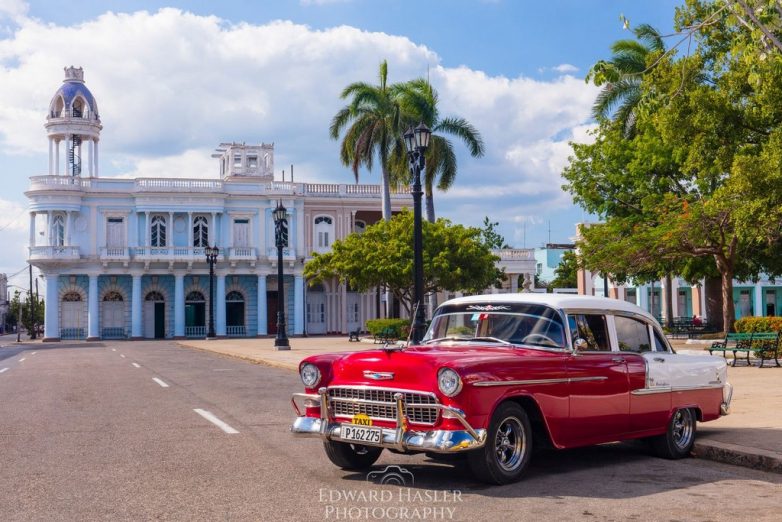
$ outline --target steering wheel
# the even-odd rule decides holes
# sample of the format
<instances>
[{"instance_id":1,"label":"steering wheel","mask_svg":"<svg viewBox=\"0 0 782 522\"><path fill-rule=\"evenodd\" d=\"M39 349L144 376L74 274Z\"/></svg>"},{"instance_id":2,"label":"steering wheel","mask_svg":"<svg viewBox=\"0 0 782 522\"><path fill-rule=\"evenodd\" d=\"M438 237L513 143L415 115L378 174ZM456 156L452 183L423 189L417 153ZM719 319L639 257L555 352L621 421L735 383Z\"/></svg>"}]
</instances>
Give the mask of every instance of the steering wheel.
<instances>
[{"instance_id":1,"label":"steering wheel","mask_svg":"<svg viewBox=\"0 0 782 522\"><path fill-rule=\"evenodd\" d=\"M521 343L525 343L536 344L530 339L541 339L552 346L559 346L559 344L552 339L547 336L543 334L537 333L533 333L524 337L521 341ZM536 343L539 344L541 343Z\"/></svg>"}]
</instances>

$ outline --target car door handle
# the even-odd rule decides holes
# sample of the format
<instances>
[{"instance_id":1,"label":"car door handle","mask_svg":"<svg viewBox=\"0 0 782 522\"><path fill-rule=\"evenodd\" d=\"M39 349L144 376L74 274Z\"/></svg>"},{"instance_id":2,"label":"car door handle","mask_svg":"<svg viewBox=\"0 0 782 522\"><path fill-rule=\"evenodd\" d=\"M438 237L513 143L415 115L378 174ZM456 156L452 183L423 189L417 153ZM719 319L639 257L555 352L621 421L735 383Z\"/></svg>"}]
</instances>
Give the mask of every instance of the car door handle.
<instances>
[{"instance_id":1,"label":"car door handle","mask_svg":"<svg viewBox=\"0 0 782 522\"><path fill-rule=\"evenodd\" d=\"M660 357L655 357L654 356L653 361L661 363L664 363L665 361L665 359Z\"/></svg>"},{"instance_id":2,"label":"car door handle","mask_svg":"<svg viewBox=\"0 0 782 522\"><path fill-rule=\"evenodd\" d=\"M625 362L625 359L622 357L613 357L612 360L612 362L618 362L616 363Z\"/></svg>"}]
</instances>

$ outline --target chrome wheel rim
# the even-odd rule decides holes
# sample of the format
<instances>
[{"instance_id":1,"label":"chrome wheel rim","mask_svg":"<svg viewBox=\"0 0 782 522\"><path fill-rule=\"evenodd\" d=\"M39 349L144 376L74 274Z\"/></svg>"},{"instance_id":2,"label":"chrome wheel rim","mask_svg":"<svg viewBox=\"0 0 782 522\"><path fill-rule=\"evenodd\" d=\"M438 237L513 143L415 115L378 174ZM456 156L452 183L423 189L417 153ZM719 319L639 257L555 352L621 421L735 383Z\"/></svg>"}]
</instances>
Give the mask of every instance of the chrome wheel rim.
<instances>
[{"instance_id":1,"label":"chrome wheel rim","mask_svg":"<svg viewBox=\"0 0 782 522\"><path fill-rule=\"evenodd\" d=\"M689 447L694 435L694 418L691 410L687 409L677 410L674 416L672 423L672 436L675 446L680 450L685 450Z\"/></svg>"},{"instance_id":2,"label":"chrome wheel rim","mask_svg":"<svg viewBox=\"0 0 782 522\"><path fill-rule=\"evenodd\" d=\"M507 417L498 425L494 443L495 456L497 463L502 470L509 472L516 470L521 465L526 449L526 439L523 427L519 419L512 417Z\"/></svg>"}]
</instances>

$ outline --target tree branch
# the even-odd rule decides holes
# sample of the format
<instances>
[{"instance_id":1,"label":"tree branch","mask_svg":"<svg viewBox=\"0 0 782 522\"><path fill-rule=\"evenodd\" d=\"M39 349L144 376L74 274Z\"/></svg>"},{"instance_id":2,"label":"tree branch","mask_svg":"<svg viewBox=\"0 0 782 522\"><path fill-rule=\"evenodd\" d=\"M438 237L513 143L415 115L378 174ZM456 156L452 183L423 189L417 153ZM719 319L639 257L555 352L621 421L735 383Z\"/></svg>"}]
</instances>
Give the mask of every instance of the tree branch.
<instances>
[{"instance_id":1,"label":"tree branch","mask_svg":"<svg viewBox=\"0 0 782 522\"><path fill-rule=\"evenodd\" d=\"M753 11L744 0L734 0L743 10L747 16L773 44L778 50L782 51L782 44L770 30L762 24L758 18L755 15Z\"/></svg>"}]
</instances>

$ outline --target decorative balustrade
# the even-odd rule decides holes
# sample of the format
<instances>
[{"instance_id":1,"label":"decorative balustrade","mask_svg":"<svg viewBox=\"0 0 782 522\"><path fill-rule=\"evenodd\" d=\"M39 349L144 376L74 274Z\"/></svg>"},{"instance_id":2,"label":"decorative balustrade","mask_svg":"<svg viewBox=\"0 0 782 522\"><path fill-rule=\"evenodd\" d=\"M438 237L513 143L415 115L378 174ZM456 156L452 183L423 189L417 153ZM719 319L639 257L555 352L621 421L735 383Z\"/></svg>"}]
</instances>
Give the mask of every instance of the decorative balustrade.
<instances>
[{"instance_id":1,"label":"decorative balustrade","mask_svg":"<svg viewBox=\"0 0 782 522\"><path fill-rule=\"evenodd\" d=\"M185 337L200 337L202 338L206 336L206 330L207 330L206 326L185 326Z\"/></svg>"},{"instance_id":2,"label":"decorative balustrade","mask_svg":"<svg viewBox=\"0 0 782 522\"><path fill-rule=\"evenodd\" d=\"M129 247L102 247L100 250L100 258L103 260L110 260L114 259L123 260L129 258Z\"/></svg>"},{"instance_id":3,"label":"decorative balustrade","mask_svg":"<svg viewBox=\"0 0 782 522\"><path fill-rule=\"evenodd\" d=\"M501 261L523 261L534 260L534 249L501 249L492 251L495 255L499 256Z\"/></svg>"},{"instance_id":4,"label":"decorative balustrade","mask_svg":"<svg viewBox=\"0 0 782 522\"><path fill-rule=\"evenodd\" d=\"M139 178L135 180L136 190L140 192L223 192L223 182L220 180L196 179L158 178Z\"/></svg>"},{"instance_id":5,"label":"decorative balustrade","mask_svg":"<svg viewBox=\"0 0 782 522\"><path fill-rule=\"evenodd\" d=\"M76 176L34 176L30 178L30 190L45 190L68 191L81 191L85 188L89 188L91 184L91 178L83 178Z\"/></svg>"},{"instance_id":6,"label":"decorative balustrade","mask_svg":"<svg viewBox=\"0 0 782 522\"><path fill-rule=\"evenodd\" d=\"M170 247L140 246L131 248L134 259L149 261L153 260L166 261L201 261L206 262L206 259L203 247ZM225 258L222 250L217 258L220 262Z\"/></svg>"},{"instance_id":7,"label":"decorative balustrade","mask_svg":"<svg viewBox=\"0 0 782 522\"><path fill-rule=\"evenodd\" d=\"M80 259L79 246L35 246L33 247L29 247L29 258L32 260L76 260Z\"/></svg>"},{"instance_id":8,"label":"decorative balustrade","mask_svg":"<svg viewBox=\"0 0 782 522\"><path fill-rule=\"evenodd\" d=\"M255 248L251 247L230 247L228 258L234 260L246 260L251 259L253 260L257 258Z\"/></svg>"},{"instance_id":9,"label":"decorative balustrade","mask_svg":"<svg viewBox=\"0 0 782 522\"><path fill-rule=\"evenodd\" d=\"M242 325L228 325L226 328L226 332L228 337L243 337L247 335L246 330L246 326Z\"/></svg>"}]
</instances>

